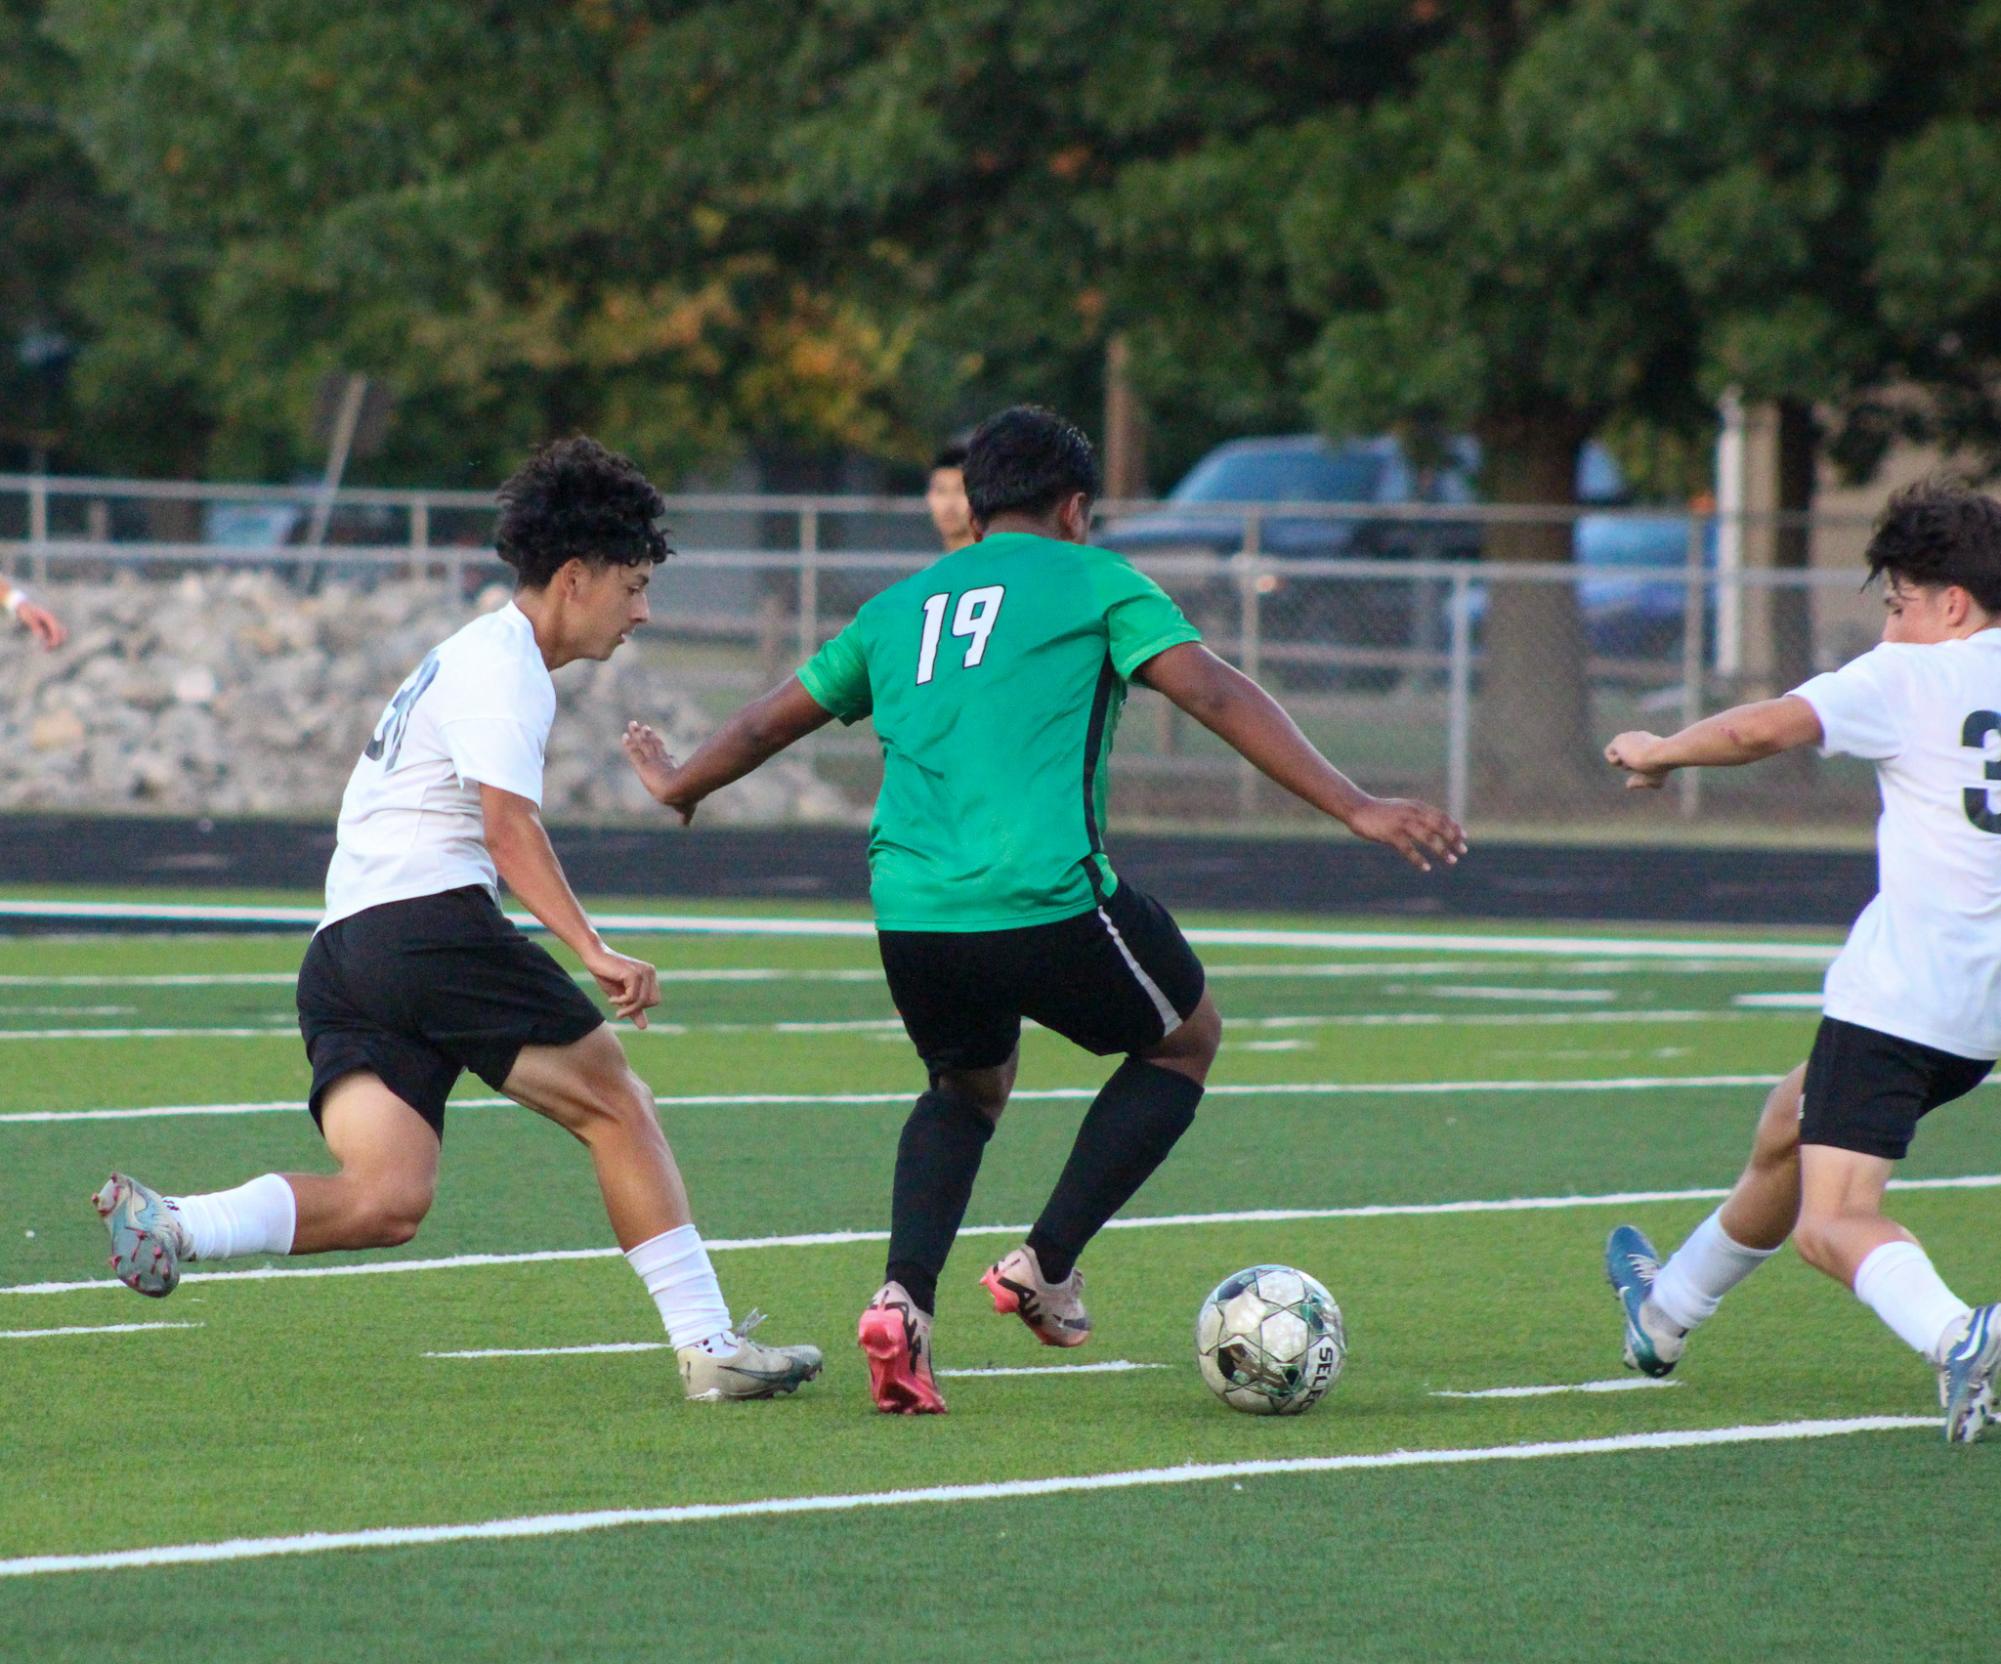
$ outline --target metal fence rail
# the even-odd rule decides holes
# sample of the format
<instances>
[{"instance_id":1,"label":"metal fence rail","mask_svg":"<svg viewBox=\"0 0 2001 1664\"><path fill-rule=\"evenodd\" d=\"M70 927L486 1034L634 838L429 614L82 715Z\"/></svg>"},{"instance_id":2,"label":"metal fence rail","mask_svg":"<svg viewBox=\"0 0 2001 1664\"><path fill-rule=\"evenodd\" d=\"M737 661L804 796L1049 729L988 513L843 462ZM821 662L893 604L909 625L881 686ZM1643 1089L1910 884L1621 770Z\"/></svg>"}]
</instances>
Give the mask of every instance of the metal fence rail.
<instances>
[{"instance_id":1,"label":"metal fence rail","mask_svg":"<svg viewBox=\"0 0 2001 1664\"><path fill-rule=\"evenodd\" d=\"M1300 557L1269 547L1268 526L1349 522L1564 528L1587 520L1662 524L1663 511L1430 505L1201 505L1242 525L1230 548L1135 553L1133 558L1181 603L1214 649L1269 685L1329 754L1372 787L1439 797L1463 818L1537 826L1642 824L1587 767L1539 769L1514 741L1525 723L1542 725L1550 747L1583 753L1621 726L1674 727L1738 698L1780 691L1796 677L1847 659L1877 636L1880 604L1858 592L1867 522L1829 518L1783 522L1812 548L1815 568L1717 570L1717 547L1778 526L1772 516L1723 527L1711 517L1682 517L1677 561L1607 564ZM267 571L304 596L407 589L466 600L509 575L491 552L493 500L480 492L350 490L324 505L313 488L0 477L0 566L52 591L179 582L190 574ZM680 553L655 575L653 653L720 715L733 701L781 676L847 623L866 598L936 557L923 504L909 498L681 495L669 505ZM1164 702L1138 689L1120 740L1118 813L1164 825L1264 822L1294 812L1289 800ZM1683 816L1703 809L1757 826L1849 824L1868 809L1868 771L1805 764L1771 783L1682 775L1675 797ZM813 763L858 806L870 796L879 759L865 729L815 737ZM1563 729L1521 694L1523 657L1585 717ZM316 548L292 540L307 516L324 506L328 541ZM1548 634L1524 640L1518 598L1535 595ZM1146 505L1106 505L1107 540Z\"/></svg>"}]
</instances>

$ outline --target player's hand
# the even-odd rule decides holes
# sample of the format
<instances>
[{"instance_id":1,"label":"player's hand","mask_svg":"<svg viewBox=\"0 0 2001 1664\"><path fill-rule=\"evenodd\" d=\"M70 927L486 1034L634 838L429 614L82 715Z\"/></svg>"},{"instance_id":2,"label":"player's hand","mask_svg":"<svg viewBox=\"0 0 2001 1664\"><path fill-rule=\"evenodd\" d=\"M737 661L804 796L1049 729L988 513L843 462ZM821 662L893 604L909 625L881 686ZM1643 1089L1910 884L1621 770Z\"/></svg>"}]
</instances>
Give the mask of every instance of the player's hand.
<instances>
[{"instance_id":1,"label":"player's hand","mask_svg":"<svg viewBox=\"0 0 2001 1664\"><path fill-rule=\"evenodd\" d=\"M1654 750L1661 743L1659 736L1645 731L1630 731L1619 735L1605 748L1605 759L1611 766L1627 771L1626 789L1661 789L1671 769L1655 765L1652 761Z\"/></svg>"},{"instance_id":2,"label":"player's hand","mask_svg":"<svg viewBox=\"0 0 2001 1664\"><path fill-rule=\"evenodd\" d=\"M657 971L651 964L601 946L583 956L585 966L614 1007L618 1016L631 1021L641 1029L647 1027L644 1011L660 1003Z\"/></svg>"},{"instance_id":3,"label":"player's hand","mask_svg":"<svg viewBox=\"0 0 2001 1664\"><path fill-rule=\"evenodd\" d=\"M1429 855L1451 867L1468 848L1464 831L1448 814L1420 801L1396 798L1375 799L1355 814L1349 825L1358 836L1391 847L1421 871L1430 872Z\"/></svg>"},{"instance_id":4,"label":"player's hand","mask_svg":"<svg viewBox=\"0 0 2001 1664\"><path fill-rule=\"evenodd\" d=\"M67 639L68 632L55 615L34 602L22 600L17 613L18 622L33 635L44 649L53 651L61 647Z\"/></svg>"},{"instance_id":5,"label":"player's hand","mask_svg":"<svg viewBox=\"0 0 2001 1664\"><path fill-rule=\"evenodd\" d=\"M651 796L678 814L684 827L692 821L697 802L686 800L677 801L674 795L678 768L676 761L668 752L660 735L648 725L632 720L622 736L622 744L630 764Z\"/></svg>"}]
</instances>

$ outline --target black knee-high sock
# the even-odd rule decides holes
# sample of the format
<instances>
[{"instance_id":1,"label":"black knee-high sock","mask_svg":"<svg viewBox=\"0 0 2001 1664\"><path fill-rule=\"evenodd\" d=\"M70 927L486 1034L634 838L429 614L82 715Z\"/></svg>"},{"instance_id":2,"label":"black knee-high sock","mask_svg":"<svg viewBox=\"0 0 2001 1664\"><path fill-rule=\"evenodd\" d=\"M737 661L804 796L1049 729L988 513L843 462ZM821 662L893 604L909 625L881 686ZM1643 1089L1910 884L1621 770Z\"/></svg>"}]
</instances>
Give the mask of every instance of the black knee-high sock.
<instances>
[{"instance_id":1,"label":"black knee-high sock","mask_svg":"<svg viewBox=\"0 0 2001 1664\"><path fill-rule=\"evenodd\" d=\"M1045 1279L1060 1281L1068 1276L1083 1248L1155 1171L1193 1120L1204 1087L1183 1074L1131 1057L1111 1077L1089 1108L1058 1183L1026 1241L1036 1252Z\"/></svg>"},{"instance_id":2,"label":"black knee-high sock","mask_svg":"<svg viewBox=\"0 0 2001 1664\"><path fill-rule=\"evenodd\" d=\"M919 1098L900 1136L893 1186L891 1236L885 1276L902 1284L913 1300L927 1312L935 1310L936 1284L966 1210L983 1155L995 1125L970 1100L935 1087Z\"/></svg>"}]
</instances>

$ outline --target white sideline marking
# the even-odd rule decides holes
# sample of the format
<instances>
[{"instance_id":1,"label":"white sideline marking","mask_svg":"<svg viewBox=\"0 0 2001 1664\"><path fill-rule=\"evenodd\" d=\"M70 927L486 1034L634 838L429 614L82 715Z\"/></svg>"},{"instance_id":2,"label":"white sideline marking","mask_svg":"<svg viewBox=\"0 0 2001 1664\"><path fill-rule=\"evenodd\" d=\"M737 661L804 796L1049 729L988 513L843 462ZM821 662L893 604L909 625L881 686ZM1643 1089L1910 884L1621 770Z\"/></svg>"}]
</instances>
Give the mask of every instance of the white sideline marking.
<instances>
[{"instance_id":1,"label":"white sideline marking","mask_svg":"<svg viewBox=\"0 0 2001 1664\"><path fill-rule=\"evenodd\" d=\"M423 1357L431 1359L470 1360L652 1352L671 1349L669 1342L632 1342L600 1343L544 1348L484 1349L424 1352Z\"/></svg>"},{"instance_id":2,"label":"white sideline marking","mask_svg":"<svg viewBox=\"0 0 2001 1664\"><path fill-rule=\"evenodd\" d=\"M1472 1391L1435 1390L1429 1396L1451 1399L1507 1399L1537 1397L1571 1393L1603 1393L1677 1387L1683 1383L1677 1380L1641 1377L1631 1377L1561 1385L1505 1387Z\"/></svg>"},{"instance_id":3,"label":"white sideline marking","mask_svg":"<svg viewBox=\"0 0 2001 1664\"><path fill-rule=\"evenodd\" d=\"M0 1329L0 1339L22 1340L83 1335L122 1334L158 1330L178 1330L195 1329L205 1326L199 1322L184 1322L163 1321L122 1324L75 1326L21 1330Z\"/></svg>"},{"instance_id":4,"label":"white sideline marking","mask_svg":"<svg viewBox=\"0 0 2001 1664\"><path fill-rule=\"evenodd\" d=\"M1618 954L1630 957L1828 964L1839 951L1838 944L1571 936L1542 937L1444 933L1214 928L1186 930L1185 935L1197 945L1387 952L1423 951L1567 958L1582 955ZM316 926L323 914L319 908L0 900L0 917L182 923L223 923ZM681 934L869 938L875 934L873 922L856 919L610 914L594 920L600 930ZM508 915L523 929L541 929L531 917Z\"/></svg>"},{"instance_id":5,"label":"white sideline marking","mask_svg":"<svg viewBox=\"0 0 2001 1664\"><path fill-rule=\"evenodd\" d=\"M669 1342L616 1342L540 1348L485 1349L425 1352L423 1356L430 1359L461 1360L643 1353L672 1349ZM1083 1373L1105 1373L1168 1368L1165 1364L1114 1360L1084 1364L985 1368L937 1369L938 1376L973 1377L1025 1376Z\"/></svg>"},{"instance_id":6,"label":"white sideline marking","mask_svg":"<svg viewBox=\"0 0 2001 1664\"><path fill-rule=\"evenodd\" d=\"M678 1525L737 1518L844 1512L873 1507L959 1503L1197 1483L1216 1480L1438 1465L1454 1465L1822 1438L1936 1426L1936 1418L1867 1416L1851 1418L1642 1433L1590 1439L1483 1447L1238 1461L867 1493L805 1495L744 1501L527 1516L431 1526L393 1527L170 1545L99 1553L42 1555L0 1560L0 1578L265 1558L342 1550L423 1546L466 1541L547 1537L638 1525Z\"/></svg>"},{"instance_id":7,"label":"white sideline marking","mask_svg":"<svg viewBox=\"0 0 2001 1664\"><path fill-rule=\"evenodd\" d=\"M1463 1012L1323 1013L1228 1019L1229 1028L1338 1027L1457 1027L1488 1028L1647 1023L1675 1024L1736 1022L1761 1014L1757 1010L1640 1009L1497 1013ZM621 1036L628 1041L713 1034L819 1036L902 1034L905 1026L898 1017L875 1019L683 1022L653 1018L645 1030L621 1028ZM0 1030L0 1041L143 1040L174 1038L298 1039L297 1021L288 1020L263 1026L203 1027L85 1027ZM1562 991L1515 993L1497 989L1492 997L1529 1000L1570 997ZM23 1013L0 1007L0 1019Z\"/></svg>"},{"instance_id":8,"label":"white sideline marking","mask_svg":"<svg viewBox=\"0 0 2001 1664\"><path fill-rule=\"evenodd\" d=\"M1482 1093L1497 1094L1607 1092L1771 1086L1782 1077L1776 1073L1678 1076L1647 1076L1534 1080L1481 1080L1396 1082L1230 1083L1208 1085L1207 1098L1279 1096L1430 1096ZM298 1112L306 1107L302 1100L229 1104L87 1109L72 1111L14 1111L0 1114L0 1125L75 1121ZM914 1102L911 1090L884 1092L825 1094L728 1094L656 1095L655 1104L662 1108L868 1106ZM1100 1086L1015 1090L1010 1102L1075 1101L1095 1098ZM450 1101L453 1110L503 1107L514 1101L499 1097L474 1097ZM2001 1088L2001 1076L1987 1083Z\"/></svg>"},{"instance_id":9,"label":"white sideline marking","mask_svg":"<svg viewBox=\"0 0 2001 1664\"><path fill-rule=\"evenodd\" d=\"M1266 1209L1216 1213L1116 1218L1106 1224L1106 1231L1465 1214L1531 1212L1721 1199L1729 1193L1720 1187L1578 1195L1398 1204L1372 1204L1313 1209ZM620 1258L615 1246L508 1253L471 1253L427 1259L373 1261L335 1266L272 1266L226 1271L191 1271L182 1276L181 1283L379 1275L550 1262ZM855 1245L887 1242L886 1230L838 1230L754 1238L709 1240L704 1246L714 1252ZM1891 1181L1893 1191L2001 1189L2001 1173ZM0 1295L48 1295L124 1288L115 1278L0 1286ZM1024 1236L1030 1228L1024 1223L961 1227L959 1236Z\"/></svg>"},{"instance_id":10,"label":"white sideline marking","mask_svg":"<svg viewBox=\"0 0 2001 1664\"><path fill-rule=\"evenodd\" d=\"M1440 985L1429 991L1440 997L1447 998L1586 1004L1611 1002L1615 996L1611 991L1599 989L1527 989L1499 986Z\"/></svg>"},{"instance_id":11,"label":"white sideline marking","mask_svg":"<svg viewBox=\"0 0 2001 1664\"><path fill-rule=\"evenodd\" d=\"M1818 990L1799 992L1745 993L1732 996L1732 1005L1751 1009L1794 1010L1820 1010L1824 1004L1824 994Z\"/></svg>"},{"instance_id":12,"label":"white sideline marking","mask_svg":"<svg viewBox=\"0 0 2001 1664\"><path fill-rule=\"evenodd\" d=\"M934 1372L940 1377L977 1378L1014 1377L1128 1372L1167 1369L1169 1365L1157 1362L1137 1362L1122 1360L1110 1360L1081 1364L938 1369Z\"/></svg>"}]
</instances>

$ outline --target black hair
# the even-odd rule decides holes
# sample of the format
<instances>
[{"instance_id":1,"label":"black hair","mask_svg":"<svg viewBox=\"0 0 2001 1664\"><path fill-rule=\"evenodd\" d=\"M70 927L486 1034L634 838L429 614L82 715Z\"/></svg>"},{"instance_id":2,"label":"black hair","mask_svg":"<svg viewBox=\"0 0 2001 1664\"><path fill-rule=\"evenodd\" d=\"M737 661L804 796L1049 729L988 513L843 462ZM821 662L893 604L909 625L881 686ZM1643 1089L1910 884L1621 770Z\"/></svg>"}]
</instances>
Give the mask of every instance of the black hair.
<instances>
[{"instance_id":1,"label":"black hair","mask_svg":"<svg viewBox=\"0 0 2001 1664\"><path fill-rule=\"evenodd\" d=\"M632 461L588 437L577 436L542 446L500 489L496 546L500 559L516 570L521 587L540 590L572 558L596 567L654 565L672 554L661 521L666 505L661 495Z\"/></svg>"},{"instance_id":2,"label":"black hair","mask_svg":"<svg viewBox=\"0 0 2001 1664\"><path fill-rule=\"evenodd\" d=\"M1964 588L1987 613L2001 614L2001 502L1952 477L1932 475L1894 494L1875 527L1867 552L1869 582L1884 577L1923 587L1954 585Z\"/></svg>"},{"instance_id":3,"label":"black hair","mask_svg":"<svg viewBox=\"0 0 2001 1664\"><path fill-rule=\"evenodd\" d=\"M1078 491L1093 499L1099 495L1102 477L1091 443L1080 429L1054 411L1035 405L1017 405L988 418L972 433L964 466L966 494L973 517L984 525L1003 513L1046 514Z\"/></svg>"},{"instance_id":4,"label":"black hair","mask_svg":"<svg viewBox=\"0 0 2001 1664\"><path fill-rule=\"evenodd\" d=\"M930 465L930 470L934 472L945 469L963 470L968 453L968 446L964 441L955 439L944 443L935 454Z\"/></svg>"}]
</instances>

